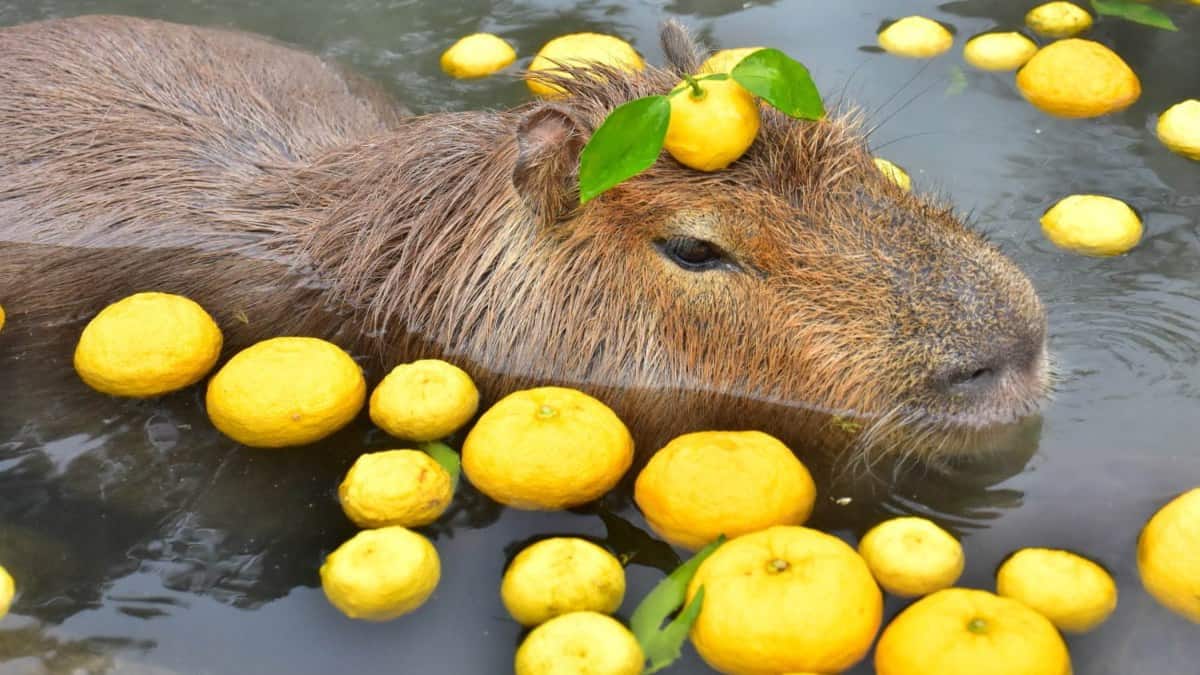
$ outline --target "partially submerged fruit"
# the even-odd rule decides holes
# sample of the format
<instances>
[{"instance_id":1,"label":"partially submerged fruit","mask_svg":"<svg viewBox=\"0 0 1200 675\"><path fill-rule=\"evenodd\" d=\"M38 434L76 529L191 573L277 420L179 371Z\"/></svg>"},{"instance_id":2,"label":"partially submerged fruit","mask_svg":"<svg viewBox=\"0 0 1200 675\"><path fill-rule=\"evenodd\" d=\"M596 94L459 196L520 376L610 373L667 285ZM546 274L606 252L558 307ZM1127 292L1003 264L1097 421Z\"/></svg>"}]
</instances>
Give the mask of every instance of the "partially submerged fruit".
<instances>
[{"instance_id":1,"label":"partially submerged fruit","mask_svg":"<svg viewBox=\"0 0 1200 675\"><path fill-rule=\"evenodd\" d=\"M997 32L983 34L970 39L963 48L964 61L977 68L989 71L1011 71L1020 68L1038 51L1037 45L1027 37L1017 32Z\"/></svg>"},{"instance_id":2,"label":"partially submerged fruit","mask_svg":"<svg viewBox=\"0 0 1200 675\"><path fill-rule=\"evenodd\" d=\"M74 354L74 367L83 381L97 391L116 396L143 398L158 396L189 386L201 380L216 364L223 342L221 331L213 319L200 305L185 297L163 293L139 293L107 306L84 327Z\"/></svg>"},{"instance_id":3,"label":"partially submerged fruit","mask_svg":"<svg viewBox=\"0 0 1200 675\"><path fill-rule=\"evenodd\" d=\"M447 362L435 359L424 359L395 367L380 383L372 393L369 403L369 414L374 423L392 436L413 441L431 441L446 437L466 424L476 413L479 401L479 393L473 381L465 371Z\"/></svg>"},{"instance_id":4,"label":"partially submerged fruit","mask_svg":"<svg viewBox=\"0 0 1200 675\"><path fill-rule=\"evenodd\" d=\"M340 485L338 492L340 502L345 513L360 528L375 528L396 525L407 527L418 527L434 522L446 510L453 498L452 479L445 469L426 453L415 450L391 450L364 454L356 460Z\"/></svg>"},{"instance_id":5,"label":"partially submerged fruit","mask_svg":"<svg viewBox=\"0 0 1200 675\"><path fill-rule=\"evenodd\" d=\"M796 672L836 673L847 670L865 656L878 630L882 614L882 596L863 559L840 539L806 527L779 526L733 539L720 546L699 566L688 588L688 602L704 587L704 601L691 633L692 643L705 661L720 672L762 674Z\"/></svg>"},{"instance_id":6,"label":"partially submerged fruit","mask_svg":"<svg viewBox=\"0 0 1200 675\"><path fill-rule=\"evenodd\" d=\"M634 498L651 528L670 543L693 550L699 549L721 536L735 537L777 525L801 525L810 517L817 490L809 472L786 445L767 434L753 431L720 432L711 431L686 434L671 441L651 458L636 480Z\"/></svg>"},{"instance_id":7,"label":"partially submerged fruit","mask_svg":"<svg viewBox=\"0 0 1200 675\"><path fill-rule=\"evenodd\" d=\"M858 549L876 579L887 592L902 597L914 597L924 595L950 587L958 580L964 568L964 556L961 544L950 534L928 519L917 517L901 517L888 520L872 528L860 541Z\"/></svg>"},{"instance_id":8,"label":"partially submerged fruit","mask_svg":"<svg viewBox=\"0 0 1200 675\"><path fill-rule=\"evenodd\" d=\"M1003 563L997 573L997 594L1020 601L1044 615L1063 632L1082 633L1090 631L1107 619L1117 606L1117 587L1111 576L1096 563L1068 551L1042 548L1028 548L1018 551Z\"/></svg>"},{"instance_id":9,"label":"partially submerged fruit","mask_svg":"<svg viewBox=\"0 0 1200 675\"><path fill-rule=\"evenodd\" d=\"M531 631L517 650L514 665L516 675L638 675L643 672L644 654L633 634L619 622L611 617L593 612L572 612L550 620Z\"/></svg>"},{"instance_id":10,"label":"partially submerged fruit","mask_svg":"<svg viewBox=\"0 0 1200 675\"><path fill-rule=\"evenodd\" d=\"M1043 4L1033 8L1025 15L1025 22L1028 27L1040 36L1051 38L1070 38L1083 33L1090 29L1093 23L1092 17L1086 10L1070 2L1056 1Z\"/></svg>"},{"instance_id":11,"label":"partially submerged fruit","mask_svg":"<svg viewBox=\"0 0 1200 675\"><path fill-rule=\"evenodd\" d=\"M1041 217L1042 230L1046 237L1058 247L1091 256L1111 256L1123 254L1137 245L1142 235L1143 227L1140 218L1126 203L1110 197L1099 195L1071 195L1059 201Z\"/></svg>"},{"instance_id":12,"label":"partially submerged fruit","mask_svg":"<svg viewBox=\"0 0 1200 675\"><path fill-rule=\"evenodd\" d=\"M879 46L889 53L899 56L911 58L929 58L940 55L950 49L953 43L953 35L944 26L937 22L922 16L909 16L896 21L881 31L877 37Z\"/></svg>"},{"instance_id":13,"label":"partially submerged fruit","mask_svg":"<svg viewBox=\"0 0 1200 675\"><path fill-rule=\"evenodd\" d=\"M206 408L211 421L224 434L246 446L262 448L275 448L308 444L326 437L348 424L362 408L366 394L366 384L360 367L344 350L324 340L302 337L282 337L262 341L240 352L227 362L209 382L206 398Z\"/></svg>"},{"instance_id":14,"label":"partially submerged fruit","mask_svg":"<svg viewBox=\"0 0 1200 675\"><path fill-rule=\"evenodd\" d=\"M585 67L589 62L597 63L633 72L644 70L644 61L629 43L615 36L593 33L576 33L561 36L551 40L542 47L532 61L529 67L531 73L542 71L562 71L562 67ZM534 79L527 79L527 85L534 94L548 98L554 98L563 94L559 87Z\"/></svg>"},{"instance_id":15,"label":"partially submerged fruit","mask_svg":"<svg viewBox=\"0 0 1200 675\"><path fill-rule=\"evenodd\" d=\"M15 592L15 584L13 579L4 567L0 566L0 619L2 619L9 611Z\"/></svg>"},{"instance_id":16,"label":"partially submerged fruit","mask_svg":"<svg viewBox=\"0 0 1200 675\"><path fill-rule=\"evenodd\" d=\"M907 172L898 165L884 158L877 157L872 159L876 167L892 182L906 191L910 191L912 186L911 178Z\"/></svg>"},{"instance_id":17,"label":"partially submerged fruit","mask_svg":"<svg viewBox=\"0 0 1200 675\"><path fill-rule=\"evenodd\" d=\"M877 675L929 675L935 673L969 673L973 675L1071 675L1071 665L1067 646L1052 623L1042 615L1020 602L981 590L951 588L928 595L906 608L884 630L876 647L874 661Z\"/></svg>"},{"instance_id":18,"label":"partially submerged fruit","mask_svg":"<svg viewBox=\"0 0 1200 675\"><path fill-rule=\"evenodd\" d=\"M476 33L462 38L443 53L439 62L443 71L452 76L460 79L484 77L503 69L515 61L517 55L512 46L501 38L490 33Z\"/></svg>"},{"instance_id":19,"label":"partially submerged fruit","mask_svg":"<svg viewBox=\"0 0 1200 675\"><path fill-rule=\"evenodd\" d=\"M329 555L320 569L322 588L329 601L350 618L374 621L390 620L417 609L429 598L440 580L440 561L436 550L426 537L402 527L393 526L361 531Z\"/></svg>"},{"instance_id":20,"label":"partially submerged fruit","mask_svg":"<svg viewBox=\"0 0 1200 675\"><path fill-rule=\"evenodd\" d=\"M613 488L632 464L634 444L628 429L612 410L596 399L576 390L559 387L543 387L511 393L482 414L462 445L462 470L472 484L493 500L512 507L535 510L549 510L569 508L595 500Z\"/></svg>"},{"instance_id":21,"label":"partially submerged fruit","mask_svg":"<svg viewBox=\"0 0 1200 675\"><path fill-rule=\"evenodd\" d=\"M555 617L572 612L587 611L610 614L619 608L624 597L626 586L624 570L619 561L608 551L588 541L572 537L557 537L540 541L522 550L513 560L504 574L501 586L501 596L504 606L515 620L525 626L536 626Z\"/></svg>"},{"instance_id":22,"label":"partially submerged fruit","mask_svg":"<svg viewBox=\"0 0 1200 675\"><path fill-rule=\"evenodd\" d=\"M1159 117L1156 127L1156 133L1161 142L1171 150L1190 159L1200 161L1200 99L1190 99L1171 106ZM2 314L0 314L0 325L2 325Z\"/></svg>"},{"instance_id":23,"label":"partially submerged fruit","mask_svg":"<svg viewBox=\"0 0 1200 675\"><path fill-rule=\"evenodd\" d=\"M1141 94L1140 81L1131 68L1114 52L1100 43L1082 39L1068 39L1052 43L1038 51L1018 72L1016 82L1021 94L1035 107L1051 115L1067 118L1083 118L1099 116L1123 110L1135 102Z\"/></svg>"},{"instance_id":24,"label":"partially submerged fruit","mask_svg":"<svg viewBox=\"0 0 1200 675\"><path fill-rule=\"evenodd\" d=\"M703 91L698 95L690 88L671 97L670 121L663 147L680 163L697 170L708 172L724 169L744 154L756 139L760 124L760 115L758 105L753 96L732 79L722 80L708 80L698 83Z\"/></svg>"},{"instance_id":25,"label":"partially submerged fruit","mask_svg":"<svg viewBox=\"0 0 1200 675\"><path fill-rule=\"evenodd\" d=\"M1137 547L1137 566L1140 577L1147 592L1166 607L1193 622L1200 623L1200 486L1177 497L1164 506L1150 518L1140 534Z\"/></svg>"}]
</instances>

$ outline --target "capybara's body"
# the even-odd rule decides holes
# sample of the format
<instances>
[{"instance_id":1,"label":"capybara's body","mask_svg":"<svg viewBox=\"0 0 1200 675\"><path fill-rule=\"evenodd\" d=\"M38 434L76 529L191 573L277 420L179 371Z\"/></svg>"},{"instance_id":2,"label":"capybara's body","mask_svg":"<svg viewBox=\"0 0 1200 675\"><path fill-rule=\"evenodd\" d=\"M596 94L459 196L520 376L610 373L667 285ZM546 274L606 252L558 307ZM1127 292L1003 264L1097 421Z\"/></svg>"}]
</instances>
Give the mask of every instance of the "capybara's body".
<instances>
[{"instance_id":1,"label":"capybara's body","mask_svg":"<svg viewBox=\"0 0 1200 675\"><path fill-rule=\"evenodd\" d=\"M1045 388L1044 315L1031 285L1013 264L941 207L890 185L872 165L862 134L847 118L802 122L765 109L762 132L750 152L726 171L702 175L663 157L652 169L581 207L575 187L579 148L613 107L638 96L665 92L698 63L694 45L673 25L663 32L669 67L632 75L597 69L557 80L571 95L514 110L409 117L368 85L313 56L248 35L117 17L87 17L0 29L0 300L11 314L9 330L31 342L54 331L67 334L101 306L139 289L182 292L217 316L232 349L271 335L302 333L330 338L381 367L420 357L449 358L477 376L489 401L516 387L552 382L581 388L604 398L630 423L644 451L673 434L713 427L761 428L781 437L800 452L887 449L924 455L969 450L1036 410Z\"/></svg>"}]
</instances>

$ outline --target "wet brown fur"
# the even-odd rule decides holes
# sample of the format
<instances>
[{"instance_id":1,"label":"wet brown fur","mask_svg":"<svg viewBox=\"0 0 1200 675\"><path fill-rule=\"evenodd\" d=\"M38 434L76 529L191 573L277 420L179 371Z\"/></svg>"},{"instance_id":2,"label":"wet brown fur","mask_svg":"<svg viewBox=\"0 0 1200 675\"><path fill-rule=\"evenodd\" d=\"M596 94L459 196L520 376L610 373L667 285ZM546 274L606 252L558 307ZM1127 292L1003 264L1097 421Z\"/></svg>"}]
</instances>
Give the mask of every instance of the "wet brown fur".
<instances>
[{"instance_id":1,"label":"wet brown fur","mask_svg":"<svg viewBox=\"0 0 1200 675\"><path fill-rule=\"evenodd\" d=\"M243 34L118 17L86 17L0 29L0 301L11 314L9 331L36 343L38 334L67 329L125 293L152 289L188 294L216 314L233 348L267 336L300 333L322 335L366 356L376 368L419 357L439 356L461 363L477 376L490 400L514 388L551 382L581 387L602 397L629 421L643 447L700 427L753 427L775 432L799 451L831 450L868 464L876 449L925 455L972 449L993 429L1032 414L1045 391L1044 316L1025 275L942 206L892 186L874 168L856 116L842 113L820 122L800 122L765 108L760 136L748 154L726 171L702 175L663 157L652 169L582 207L574 190L577 151L610 109L632 98L668 91L699 59L695 47L677 25L663 32L670 67L637 74L572 70L553 80L571 95L505 112L468 112L411 117L366 84L313 56ZM965 400L939 393L928 383L940 373L974 366L985 352L1016 364L987 395ZM667 260L653 244L677 235L714 241L730 255L727 269L689 273Z\"/></svg>"}]
</instances>

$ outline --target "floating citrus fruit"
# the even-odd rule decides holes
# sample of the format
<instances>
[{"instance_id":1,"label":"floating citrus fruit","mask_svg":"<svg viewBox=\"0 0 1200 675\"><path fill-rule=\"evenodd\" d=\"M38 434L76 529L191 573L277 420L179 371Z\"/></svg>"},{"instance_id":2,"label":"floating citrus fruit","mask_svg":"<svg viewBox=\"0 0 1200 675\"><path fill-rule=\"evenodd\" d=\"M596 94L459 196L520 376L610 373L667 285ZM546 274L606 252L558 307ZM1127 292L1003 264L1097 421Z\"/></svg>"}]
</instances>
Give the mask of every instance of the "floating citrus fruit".
<instances>
[{"instance_id":1,"label":"floating citrus fruit","mask_svg":"<svg viewBox=\"0 0 1200 675\"><path fill-rule=\"evenodd\" d=\"M0 306L0 330L2 330L5 324L6 319L6 315L3 306Z\"/></svg>"},{"instance_id":2,"label":"floating citrus fruit","mask_svg":"<svg viewBox=\"0 0 1200 675\"><path fill-rule=\"evenodd\" d=\"M1018 69L1028 61L1038 50L1037 44L1019 32L984 33L969 40L964 47L963 54L967 63L979 69L991 71L1009 71Z\"/></svg>"},{"instance_id":3,"label":"floating citrus fruit","mask_svg":"<svg viewBox=\"0 0 1200 675\"><path fill-rule=\"evenodd\" d=\"M512 46L498 36L487 33L476 33L462 38L443 53L439 62L443 71L455 78L465 79L483 77L494 73L506 67L515 61L517 55Z\"/></svg>"},{"instance_id":4,"label":"floating citrus fruit","mask_svg":"<svg viewBox=\"0 0 1200 675\"><path fill-rule=\"evenodd\" d=\"M758 133L760 122L759 108L753 96L732 79L718 81L709 80L698 83L703 92L698 95L690 88L671 97L670 121L664 143L665 149L680 163L697 170L708 172L717 171L726 167L742 156L753 143Z\"/></svg>"},{"instance_id":5,"label":"floating citrus fruit","mask_svg":"<svg viewBox=\"0 0 1200 675\"><path fill-rule=\"evenodd\" d=\"M876 579L887 592L902 597L914 597L928 594L951 586L959 579L964 567L964 557L961 545L953 536L929 520L918 517L900 517L883 522L868 531L859 544L858 551L864 558Z\"/></svg>"},{"instance_id":6,"label":"floating citrus fruit","mask_svg":"<svg viewBox=\"0 0 1200 675\"><path fill-rule=\"evenodd\" d=\"M1051 622L1039 613L1017 601L980 590L953 588L939 591L920 599L900 613L884 630L876 647L874 662L877 675L929 675L935 673L968 673L972 675L1071 675L1071 665L1067 647Z\"/></svg>"},{"instance_id":7,"label":"floating citrus fruit","mask_svg":"<svg viewBox=\"0 0 1200 675\"><path fill-rule=\"evenodd\" d=\"M547 510L568 508L595 500L614 487L632 463L634 446L630 432L613 411L599 401L577 390L558 387L544 387L515 392L502 399L482 415L465 439L462 449L462 469L474 486L496 501L516 508Z\"/></svg>"},{"instance_id":8,"label":"floating citrus fruit","mask_svg":"<svg viewBox=\"0 0 1200 675\"><path fill-rule=\"evenodd\" d=\"M162 293L139 293L109 305L90 321L84 329L74 354L74 367L86 384L100 392L116 396L143 398L157 396L186 387L199 381L213 368L220 354L223 340L220 329L210 315L198 304L182 296Z\"/></svg>"},{"instance_id":9,"label":"floating citrus fruit","mask_svg":"<svg viewBox=\"0 0 1200 675\"><path fill-rule=\"evenodd\" d=\"M1004 562L997 574L997 594L1020 601L1044 615L1063 632L1082 633L1092 630L1106 619L1117 606L1117 588L1111 576L1096 563L1068 551L1040 548L1026 548L1017 552Z\"/></svg>"},{"instance_id":10,"label":"floating citrus fruit","mask_svg":"<svg viewBox=\"0 0 1200 675\"><path fill-rule=\"evenodd\" d=\"M1138 99L1142 90L1138 77L1118 55L1102 44L1084 39L1067 39L1055 42L1041 49L1018 71L1016 82L1021 94L1035 107L1048 114L1065 118L1082 118L1099 116L1123 110Z\"/></svg>"},{"instance_id":11,"label":"floating citrus fruit","mask_svg":"<svg viewBox=\"0 0 1200 675\"><path fill-rule=\"evenodd\" d=\"M1110 256L1122 254L1136 246L1142 235L1142 224L1136 213L1124 202L1110 197L1097 195L1072 195L1058 202L1041 217L1042 231L1050 241L1059 247L1092 256Z\"/></svg>"},{"instance_id":12,"label":"floating citrus fruit","mask_svg":"<svg viewBox=\"0 0 1200 675\"><path fill-rule=\"evenodd\" d=\"M734 537L778 525L799 525L806 521L812 510L817 491L810 473L785 444L767 434L755 431L710 432L687 433L671 441L652 457L636 480L634 496L650 527L670 543L694 550L701 548L722 535Z\"/></svg>"},{"instance_id":13,"label":"floating citrus fruit","mask_svg":"<svg viewBox=\"0 0 1200 675\"><path fill-rule=\"evenodd\" d=\"M606 615L593 612L573 612L556 617L542 624L530 632L518 649L515 658L515 675L638 675L643 672L644 654L632 633L616 620Z\"/></svg>"},{"instance_id":14,"label":"floating citrus fruit","mask_svg":"<svg viewBox=\"0 0 1200 675\"><path fill-rule=\"evenodd\" d=\"M426 453L415 450L390 450L361 455L355 462L339 487L339 498L345 514L361 528L374 528L395 525L407 527L419 527L435 521L448 507L453 497L452 479L445 469Z\"/></svg>"},{"instance_id":15,"label":"floating citrus fruit","mask_svg":"<svg viewBox=\"0 0 1200 675\"><path fill-rule=\"evenodd\" d=\"M1194 160L1200 161L1200 100L1191 99L1174 105L1169 108L1159 117L1156 128L1157 137L1172 151ZM0 312L0 326L4 322Z\"/></svg>"},{"instance_id":16,"label":"floating citrus fruit","mask_svg":"<svg viewBox=\"0 0 1200 675\"><path fill-rule=\"evenodd\" d=\"M560 615L581 610L609 614L617 610L623 600L626 586L624 570L619 561L605 549L580 538L560 537L540 541L522 550L513 560L503 576L501 591L503 604L515 620L526 626L534 626Z\"/></svg>"},{"instance_id":17,"label":"floating citrus fruit","mask_svg":"<svg viewBox=\"0 0 1200 675\"><path fill-rule=\"evenodd\" d=\"M361 369L347 353L331 343L316 338L282 337L260 342L240 352L227 362L209 382L206 400L208 415L218 430L240 443L251 447L274 448L307 444L322 439L346 425L358 414L364 403L366 387Z\"/></svg>"},{"instance_id":18,"label":"floating citrus fruit","mask_svg":"<svg viewBox=\"0 0 1200 675\"><path fill-rule=\"evenodd\" d=\"M577 33L557 37L546 43L534 58L529 67L531 73L560 71L564 68L586 67L589 62L596 63L632 72L641 71L645 66L644 61L629 43L615 36L593 33ZM535 95L551 98L563 95L559 87L535 79L527 79L527 85Z\"/></svg>"},{"instance_id":19,"label":"floating citrus fruit","mask_svg":"<svg viewBox=\"0 0 1200 675\"><path fill-rule=\"evenodd\" d=\"M478 410L479 392L468 374L456 366L440 360L427 359L397 366L382 380L370 397L369 410L372 421L391 435L403 439L417 441L431 441L446 437L467 423Z\"/></svg>"},{"instance_id":20,"label":"floating citrus fruit","mask_svg":"<svg viewBox=\"0 0 1200 675\"><path fill-rule=\"evenodd\" d=\"M1169 502L1149 520L1139 537L1137 551L1137 566L1143 585L1150 594L1166 607L1194 622L1200 623L1200 488L1195 488Z\"/></svg>"},{"instance_id":21,"label":"floating citrus fruit","mask_svg":"<svg viewBox=\"0 0 1200 675\"><path fill-rule=\"evenodd\" d=\"M421 607L435 589L440 579L440 561L436 550L426 538L404 527L393 526L361 531L329 555L320 569L322 588L331 603L350 618L377 621L390 620Z\"/></svg>"},{"instance_id":22,"label":"floating citrus fruit","mask_svg":"<svg viewBox=\"0 0 1200 675\"><path fill-rule=\"evenodd\" d=\"M937 22L922 16L909 16L896 21L880 32L877 37L879 46L889 53L899 56L913 58L930 58L941 54L949 50L953 43L953 35L944 26Z\"/></svg>"},{"instance_id":23,"label":"floating citrus fruit","mask_svg":"<svg viewBox=\"0 0 1200 675\"><path fill-rule=\"evenodd\" d=\"M688 588L688 602L703 586L704 598L699 615L691 631L692 642L705 661L722 673L768 674L805 671L831 674L849 669L867 653L881 622L882 596L863 559L840 539L805 527L778 526L733 539L720 546L701 564Z\"/></svg>"},{"instance_id":24,"label":"floating citrus fruit","mask_svg":"<svg viewBox=\"0 0 1200 675\"><path fill-rule=\"evenodd\" d=\"M1070 2L1055 1L1043 4L1033 8L1025 15L1025 23L1032 30L1043 37L1054 38L1068 38L1076 36L1085 32L1091 28L1093 20L1090 14L1082 8Z\"/></svg>"},{"instance_id":25,"label":"floating citrus fruit","mask_svg":"<svg viewBox=\"0 0 1200 675\"><path fill-rule=\"evenodd\" d=\"M898 186L907 191L911 190L911 179L908 173L899 166L888 160L876 157L873 161L875 165L886 178Z\"/></svg>"},{"instance_id":26,"label":"floating citrus fruit","mask_svg":"<svg viewBox=\"0 0 1200 675\"><path fill-rule=\"evenodd\" d=\"M0 566L0 619L2 619L9 611L15 592L15 584L13 579L4 567Z\"/></svg>"},{"instance_id":27,"label":"floating citrus fruit","mask_svg":"<svg viewBox=\"0 0 1200 675\"><path fill-rule=\"evenodd\" d=\"M705 60L699 69L699 74L728 73L745 57L764 48L760 47L741 47L721 50L713 54Z\"/></svg>"}]
</instances>

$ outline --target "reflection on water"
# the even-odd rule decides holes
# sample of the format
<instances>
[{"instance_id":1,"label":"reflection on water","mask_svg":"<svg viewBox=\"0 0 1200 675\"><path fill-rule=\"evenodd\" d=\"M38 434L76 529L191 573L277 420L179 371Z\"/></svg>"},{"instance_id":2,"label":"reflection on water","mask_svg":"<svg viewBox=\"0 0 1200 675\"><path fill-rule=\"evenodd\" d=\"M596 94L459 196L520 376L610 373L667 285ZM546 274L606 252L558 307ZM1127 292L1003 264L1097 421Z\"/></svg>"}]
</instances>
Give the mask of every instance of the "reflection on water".
<instances>
[{"instance_id":1,"label":"reflection on water","mask_svg":"<svg viewBox=\"0 0 1200 675\"><path fill-rule=\"evenodd\" d=\"M1139 526L1169 496L1200 483L1196 406L1200 399L1200 168L1159 148L1151 133L1154 113L1200 89L1200 10L1177 9L1177 35L1102 20L1094 33L1120 51L1142 76L1145 93L1138 105L1109 119L1073 122L1046 119L1021 102L1009 78L962 69L957 51L927 64L858 51L887 17L919 12L953 25L961 37L1017 22L1026 8L1004 0L906 4L702 1L570 3L559 0L459 3L193 0L169 3L134 0L0 1L0 24L89 12L109 11L255 30L340 58L378 79L418 112L506 106L525 100L524 85L504 78L460 83L439 75L436 57L455 37L486 29L512 40L526 59L550 36L584 29L627 35L651 61L660 61L654 26L664 15L682 15L712 46L780 45L809 64L818 83L888 120L873 138L884 154L909 169L919 187L945 192L1029 272L1047 305L1057 378L1056 399L1015 445L1023 451L951 468L872 466L883 480L826 480L813 522L851 540L890 513L926 514L963 536L969 564L962 584L989 589L998 562L1018 546L1045 545L1076 549L1108 567L1118 581L1122 598L1113 619L1091 635L1070 638L1076 673L1193 673L1200 650L1194 627L1160 609L1139 588L1132 556ZM303 452L249 452L220 437L205 420L198 389L150 402L112 400L89 392L71 375L69 349L37 347L45 338L11 324L0 337L0 558L22 589L12 615L0 623L0 673L322 673L352 669L358 672L506 673L521 632L501 607L497 589L504 566L526 542L553 534L576 534L607 545L629 563L629 594L621 616L678 560L678 553L649 536L624 487L598 504L565 513L534 514L501 509L465 484L449 513L428 529L443 559L443 584L420 613L381 625L350 622L328 606L317 586L316 569L324 555L354 532L336 504L336 484L358 453L392 444L363 422ZM1146 218L1147 238L1131 255L1109 261L1058 253L1040 238L1036 217L1063 194L1095 190L1128 200ZM709 673L691 651L671 673Z\"/></svg>"}]
</instances>

